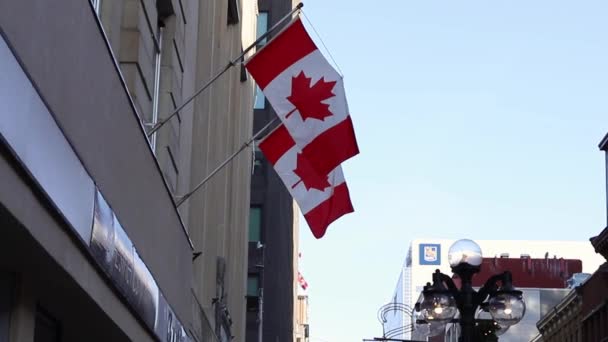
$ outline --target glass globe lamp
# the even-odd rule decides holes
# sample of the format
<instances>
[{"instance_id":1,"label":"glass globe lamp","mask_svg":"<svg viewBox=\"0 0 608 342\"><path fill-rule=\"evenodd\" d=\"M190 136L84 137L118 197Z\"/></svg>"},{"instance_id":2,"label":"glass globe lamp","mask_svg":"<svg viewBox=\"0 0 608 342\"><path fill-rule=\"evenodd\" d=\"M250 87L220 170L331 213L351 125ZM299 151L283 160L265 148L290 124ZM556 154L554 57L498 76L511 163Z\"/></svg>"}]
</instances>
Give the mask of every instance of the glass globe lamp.
<instances>
[{"instance_id":1,"label":"glass globe lamp","mask_svg":"<svg viewBox=\"0 0 608 342\"><path fill-rule=\"evenodd\" d=\"M448 260L451 267L455 267L462 264L467 264L473 266L480 266L482 262L482 253L481 249L479 245L473 241L469 239L462 239L453 243L448 252Z\"/></svg>"},{"instance_id":2,"label":"glass globe lamp","mask_svg":"<svg viewBox=\"0 0 608 342\"><path fill-rule=\"evenodd\" d=\"M431 290L424 294L424 299L421 305L421 312L422 318L428 322L438 322L447 323L451 321L457 313L457 309L455 301L452 295L443 291L435 291Z\"/></svg>"},{"instance_id":3,"label":"glass globe lamp","mask_svg":"<svg viewBox=\"0 0 608 342\"><path fill-rule=\"evenodd\" d=\"M524 317L526 309L525 303L521 295L521 291L498 291L489 301L489 311L493 319L502 327L507 327L516 324Z\"/></svg>"},{"instance_id":4,"label":"glass globe lamp","mask_svg":"<svg viewBox=\"0 0 608 342\"><path fill-rule=\"evenodd\" d=\"M501 325L494 321L492 322L493 326L493 333L497 336L499 336L503 334L508 330L510 326L506 325ZM481 309L477 312L476 317L476 319L487 320L492 320L492 317L489 312L485 311L483 310L485 309Z\"/></svg>"}]
</instances>

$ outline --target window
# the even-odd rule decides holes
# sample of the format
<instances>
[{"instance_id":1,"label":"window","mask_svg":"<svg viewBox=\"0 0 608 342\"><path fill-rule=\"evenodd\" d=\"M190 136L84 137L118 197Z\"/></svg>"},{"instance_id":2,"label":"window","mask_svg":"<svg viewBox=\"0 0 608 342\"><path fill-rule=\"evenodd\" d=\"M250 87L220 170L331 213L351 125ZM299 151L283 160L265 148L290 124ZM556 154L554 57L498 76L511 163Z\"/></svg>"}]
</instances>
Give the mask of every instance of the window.
<instances>
[{"instance_id":1,"label":"window","mask_svg":"<svg viewBox=\"0 0 608 342\"><path fill-rule=\"evenodd\" d=\"M254 274L250 274L247 279L247 296L254 297L258 297L259 295L259 276Z\"/></svg>"},{"instance_id":2,"label":"window","mask_svg":"<svg viewBox=\"0 0 608 342\"><path fill-rule=\"evenodd\" d=\"M253 144L252 166L252 174L260 173L258 172L262 170L262 169L264 165L262 161L263 155L260 149L259 148L259 144L260 140L255 140Z\"/></svg>"},{"instance_id":3,"label":"window","mask_svg":"<svg viewBox=\"0 0 608 342\"><path fill-rule=\"evenodd\" d=\"M158 120L159 110L160 86L161 64L161 59L163 36L163 27L159 26L157 31L158 33L158 42L156 46L155 61L154 87L153 91L152 116L152 125L156 124ZM156 154L156 133L152 135L150 142L152 147L152 149Z\"/></svg>"},{"instance_id":4,"label":"window","mask_svg":"<svg viewBox=\"0 0 608 342\"><path fill-rule=\"evenodd\" d=\"M239 8L239 0L228 0L228 5L227 24L229 25L233 25L239 23L240 19Z\"/></svg>"},{"instance_id":5,"label":"window","mask_svg":"<svg viewBox=\"0 0 608 342\"><path fill-rule=\"evenodd\" d=\"M263 35L263 34L267 32L268 28L268 12L260 11L257 17L257 26L256 39ZM255 97L254 102L254 109L265 109L265 97L261 89L256 85ZM259 42L256 47L259 48L265 45L268 39L264 38Z\"/></svg>"},{"instance_id":6,"label":"window","mask_svg":"<svg viewBox=\"0 0 608 342\"><path fill-rule=\"evenodd\" d=\"M259 300L261 295L260 290L260 280L259 275L255 274L249 274L247 280L246 304L246 308L247 312L259 312Z\"/></svg>"},{"instance_id":7,"label":"window","mask_svg":"<svg viewBox=\"0 0 608 342\"><path fill-rule=\"evenodd\" d=\"M254 109L264 109L265 107L265 97L260 87L256 85L256 89L254 103Z\"/></svg>"},{"instance_id":8,"label":"window","mask_svg":"<svg viewBox=\"0 0 608 342\"><path fill-rule=\"evenodd\" d=\"M256 242L261 241L261 215L262 215L260 207L250 207L249 230L249 242Z\"/></svg>"},{"instance_id":9,"label":"window","mask_svg":"<svg viewBox=\"0 0 608 342\"><path fill-rule=\"evenodd\" d=\"M267 32L268 28L268 12L262 12L264 11L258 13L257 20L257 26L256 39L260 37ZM268 40L265 38L258 42L257 46L258 48L264 46Z\"/></svg>"}]
</instances>

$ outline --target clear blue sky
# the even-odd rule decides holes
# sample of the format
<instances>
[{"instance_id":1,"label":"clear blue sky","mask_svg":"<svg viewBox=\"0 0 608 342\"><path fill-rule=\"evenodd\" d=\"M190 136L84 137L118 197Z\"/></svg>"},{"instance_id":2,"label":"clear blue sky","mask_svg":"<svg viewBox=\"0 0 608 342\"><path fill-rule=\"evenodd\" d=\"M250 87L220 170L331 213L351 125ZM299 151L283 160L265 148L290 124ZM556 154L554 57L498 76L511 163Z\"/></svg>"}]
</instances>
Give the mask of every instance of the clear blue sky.
<instances>
[{"instance_id":1,"label":"clear blue sky","mask_svg":"<svg viewBox=\"0 0 608 342\"><path fill-rule=\"evenodd\" d=\"M311 341L350 342L382 334L376 318L377 309L391 298L410 240L416 237L433 237L487 239L536 239L585 240L601 231L606 226L605 163L597 145L608 129L608 1L523 0L497 1L384 1L306 0L304 9L330 49L344 73L346 89L361 152L344 167L356 211L332 225L323 239L315 240L302 220L301 230L301 269L309 284Z\"/></svg>"}]
</instances>

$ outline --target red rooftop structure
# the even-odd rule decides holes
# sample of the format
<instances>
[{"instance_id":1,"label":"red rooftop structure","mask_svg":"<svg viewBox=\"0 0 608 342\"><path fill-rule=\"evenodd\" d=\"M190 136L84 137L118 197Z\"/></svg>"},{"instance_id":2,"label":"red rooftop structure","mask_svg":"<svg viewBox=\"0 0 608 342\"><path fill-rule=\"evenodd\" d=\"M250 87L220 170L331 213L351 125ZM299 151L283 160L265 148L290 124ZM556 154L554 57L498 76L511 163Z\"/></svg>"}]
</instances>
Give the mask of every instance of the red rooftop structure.
<instances>
[{"instance_id":1,"label":"red rooftop structure","mask_svg":"<svg viewBox=\"0 0 608 342\"><path fill-rule=\"evenodd\" d=\"M577 259L549 258L536 258L524 257L518 258L496 257L494 258L483 258L480 272L473 277L473 287L482 287L484 281L493 275L501 273L505 271L510 271L513 276L513 285L517 288L567 288L566 281L571 278L573 274L582 272L582 261ZM454 275L454 280L457 286L460 286L459 279Z\"/></svg>"}]
</instances>

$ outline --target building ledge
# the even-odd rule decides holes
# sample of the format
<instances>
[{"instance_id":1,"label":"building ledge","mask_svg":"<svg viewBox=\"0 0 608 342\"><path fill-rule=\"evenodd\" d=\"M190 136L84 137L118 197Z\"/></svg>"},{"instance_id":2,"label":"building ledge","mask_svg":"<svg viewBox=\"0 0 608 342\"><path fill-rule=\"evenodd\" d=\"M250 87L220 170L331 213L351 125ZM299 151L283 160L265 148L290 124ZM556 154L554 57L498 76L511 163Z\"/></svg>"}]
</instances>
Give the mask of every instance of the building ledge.
<instances>
[{"instance_id":1,"label":"building ledge","mask_svg":"<svg viewBox=\"0 0 608 342\"><path fill-rule=\"evenodd\" d=\"M563 316L568 316L573 315L580 310L581 300L580 292L580 288L578 287L570 292L567 296L550 311L538 321L536 325L538 329L542 333L552 329L557 323L556 319L558 319ZM571 313L567 313L567 311L572 311Z\"/></svg>"},{"instance_id":2,"label":"building ledge","mask_svg":"<svg viewBox=\"0 0 608 342\"><path fill-rule=\"evenodd\" d=\"M596 252L600 254L608 261L608 227L606 227L600 234L594 237L590 238L591 243L593 246Z\"/></svg>"}]
</instances>

